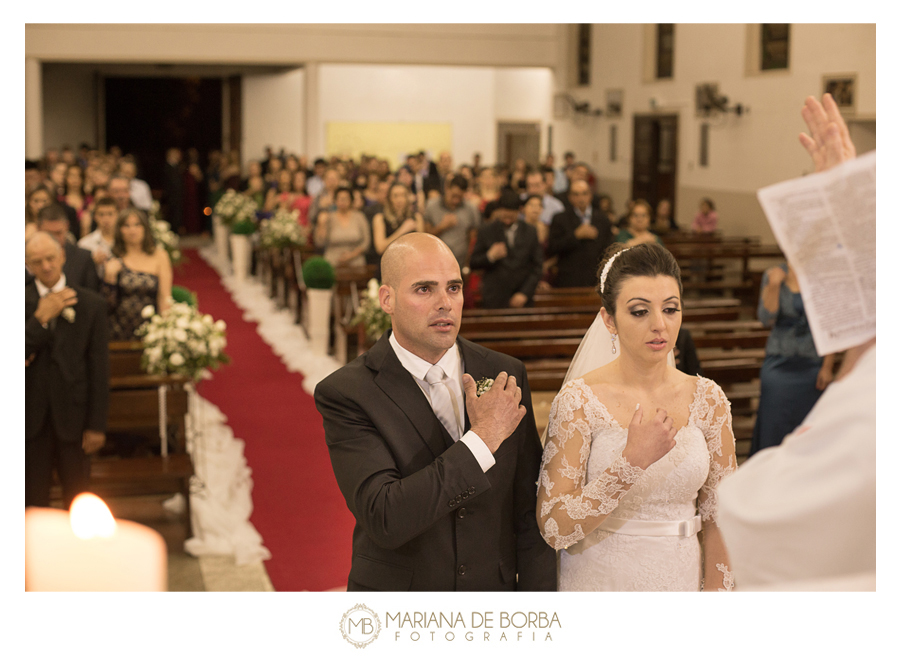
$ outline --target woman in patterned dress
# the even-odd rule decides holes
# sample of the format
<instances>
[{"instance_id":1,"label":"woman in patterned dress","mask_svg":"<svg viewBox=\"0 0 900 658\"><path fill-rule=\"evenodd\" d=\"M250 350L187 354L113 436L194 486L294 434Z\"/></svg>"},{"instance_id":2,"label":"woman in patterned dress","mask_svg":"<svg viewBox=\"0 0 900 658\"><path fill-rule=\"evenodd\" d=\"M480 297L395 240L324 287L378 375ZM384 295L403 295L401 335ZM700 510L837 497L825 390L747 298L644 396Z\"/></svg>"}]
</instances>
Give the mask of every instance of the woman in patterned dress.
<instances>
[{"instance_id":1,"label":"woman in patterned dress","mask_svg":"<svg viewBox=\"0 0 900 658\"><path fill-rule=\"evenodd\" d=\"M560 553L559 589L563 590L645 591L652 590L687 591L729 589L731 580L726 551L716 523L717 483L736 468L730 406L720 387L708 379L686 375L673 366L669 357L680 329L682 290L678 265L670 253L653 242L629 248L611 245L601 268L599 291L603 304L597 319L583 341L564 385L552 405L538 487L538 523L545 540Z\"/></svg>"},{"instance_id":2,"label":"woman in patterned dress","mask_svg":"<svg viewBox=\"0 0 900 658\"><path fill-rule=\"evenodd\" d=\"M134 331L146 320L140 315L145 306L153 306L158 313L163 313L171 306L172 267L167 253L163 247L156 244L146 213L136 208L128 208L120 213L116 223L113 253L116 257L106 263L101 289L109 305L110 341L135 340Z\"/></svg>"}]
</instances>

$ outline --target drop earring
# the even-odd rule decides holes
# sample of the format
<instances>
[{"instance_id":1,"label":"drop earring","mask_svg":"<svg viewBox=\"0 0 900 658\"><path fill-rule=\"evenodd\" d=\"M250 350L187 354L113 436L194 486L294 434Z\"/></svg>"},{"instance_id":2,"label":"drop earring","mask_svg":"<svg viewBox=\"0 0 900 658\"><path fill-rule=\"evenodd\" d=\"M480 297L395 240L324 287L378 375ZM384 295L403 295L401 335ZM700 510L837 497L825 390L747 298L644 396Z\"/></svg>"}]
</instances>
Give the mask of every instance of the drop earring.
<instances>
[{"instance_id":1,"label":"drop earring","mask_svg":"<svg viewBox=\"0 0 900 658\"><path fill-rule=\"evenodd\" d=\"M611 352L615 355L617 352L616 345L616 341L617 335L615 334L611 334L611 338L612 346Z\"/></svg>"}]
</instances>

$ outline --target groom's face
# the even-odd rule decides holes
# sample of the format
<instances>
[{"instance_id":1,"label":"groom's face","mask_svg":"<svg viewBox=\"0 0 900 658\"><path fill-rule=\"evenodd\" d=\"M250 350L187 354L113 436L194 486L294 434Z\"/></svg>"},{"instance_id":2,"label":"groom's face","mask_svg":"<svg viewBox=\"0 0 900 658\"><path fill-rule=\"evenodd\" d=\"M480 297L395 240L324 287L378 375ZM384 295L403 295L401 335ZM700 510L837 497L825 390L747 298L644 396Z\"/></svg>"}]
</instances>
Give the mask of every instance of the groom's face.
<instances>
[{"instance_id":1,"label":"groom's face","mask_svg":"<svg viewBox=\"0 0 900 658\"><path fill-rule=\"evenodd\" d=\"M463 283L457 261L449 249L428 248L418 250L405 264L396 288L392 288L383 303L392 319L392 329L399 343L406 349L432 364L437 362L455 342L459 331L463 301Z\"/></svg>"}]
</instances>

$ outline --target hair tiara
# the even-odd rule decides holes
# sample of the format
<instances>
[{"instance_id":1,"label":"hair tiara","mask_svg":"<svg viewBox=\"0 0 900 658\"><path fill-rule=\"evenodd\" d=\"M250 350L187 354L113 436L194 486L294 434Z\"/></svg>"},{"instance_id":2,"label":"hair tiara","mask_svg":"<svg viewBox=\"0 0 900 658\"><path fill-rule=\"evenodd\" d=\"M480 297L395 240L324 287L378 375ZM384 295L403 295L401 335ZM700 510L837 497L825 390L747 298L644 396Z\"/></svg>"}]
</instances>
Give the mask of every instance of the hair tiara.
<instances>
[{"instance_id":1,"label":"hair tiara","mask_svg":"<svg viewBox=\"0 0 900 658\"><path fill-rule=\"evenodd\" d=\"M613 262L623 253L632 248L630 247L622 250L616 253L608 260L601 273L599 284L600 293L604 295L605 289L605 283Z\"/></svg>"}]
</instances>

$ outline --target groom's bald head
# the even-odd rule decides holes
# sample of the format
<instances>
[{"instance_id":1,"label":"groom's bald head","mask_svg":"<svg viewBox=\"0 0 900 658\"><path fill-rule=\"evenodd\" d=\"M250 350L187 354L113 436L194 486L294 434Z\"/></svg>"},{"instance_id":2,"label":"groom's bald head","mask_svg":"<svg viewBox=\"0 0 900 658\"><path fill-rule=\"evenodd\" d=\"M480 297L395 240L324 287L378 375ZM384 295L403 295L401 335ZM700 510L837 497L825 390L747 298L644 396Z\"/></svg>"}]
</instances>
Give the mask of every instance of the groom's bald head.
<instances>
[{"instance_id":1,"label":"groom's bald head","mask_svg":"<svg viewBox=\"0 0 900 658\"><path fill-rule=\"evenodd\" d=\"M426 233L414 232L402 236L390 244L383 254L381 261L381 275L383 284L396 288L406 273L409 266L415 263L419 255L427 254L436 258L455 257L447 245L439 237Z\"/></svg>"}]
</instances>

